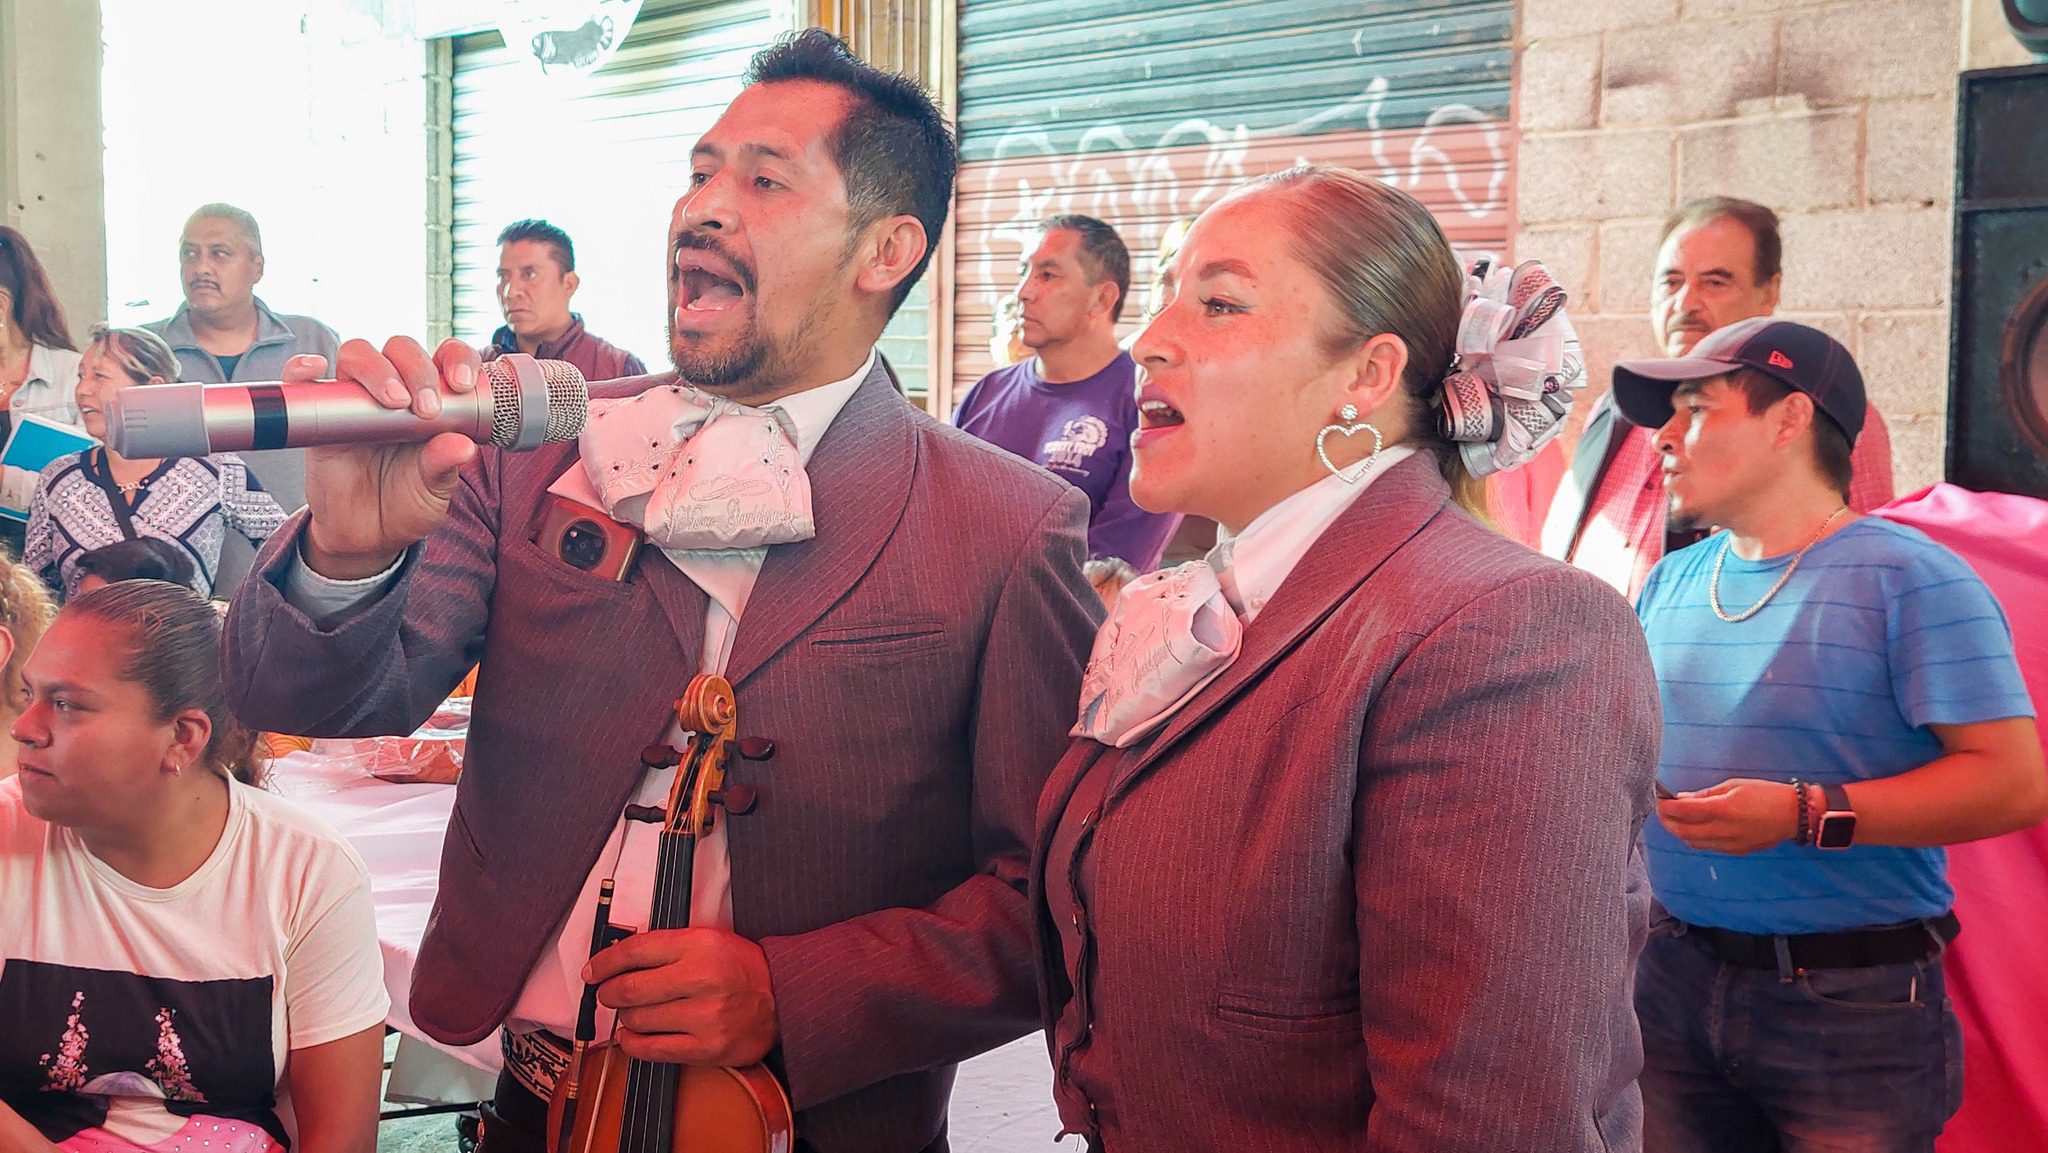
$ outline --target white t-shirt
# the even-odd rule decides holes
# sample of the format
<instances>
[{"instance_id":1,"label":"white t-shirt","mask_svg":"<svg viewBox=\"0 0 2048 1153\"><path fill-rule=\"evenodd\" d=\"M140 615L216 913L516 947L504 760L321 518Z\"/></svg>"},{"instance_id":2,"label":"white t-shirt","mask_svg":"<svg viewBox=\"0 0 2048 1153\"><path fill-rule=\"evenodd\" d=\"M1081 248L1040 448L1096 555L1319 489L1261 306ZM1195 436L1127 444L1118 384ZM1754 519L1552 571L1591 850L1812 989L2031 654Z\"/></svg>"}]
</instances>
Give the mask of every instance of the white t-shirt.
<instances>
[{"instance_id":1,"label":"white t-shirt","mask_svg":"<svg viewBox=\"0 0 2048 1153\"><path fill-rule=\"evenodd\" d=\"M283 1143L290 1114L284 1071L288 1052L333 1041L383 1022L388 1010L367 870L341 836L282 797L231 782L229 815L219 844L193 875L168 890L140 886L93 856L72 829L46 824L26 812L18 779L0 780L0 1097L65 1149L80 1150L206 1148L206 1152L251 1153Z\"/></svg>"}]
</instances>

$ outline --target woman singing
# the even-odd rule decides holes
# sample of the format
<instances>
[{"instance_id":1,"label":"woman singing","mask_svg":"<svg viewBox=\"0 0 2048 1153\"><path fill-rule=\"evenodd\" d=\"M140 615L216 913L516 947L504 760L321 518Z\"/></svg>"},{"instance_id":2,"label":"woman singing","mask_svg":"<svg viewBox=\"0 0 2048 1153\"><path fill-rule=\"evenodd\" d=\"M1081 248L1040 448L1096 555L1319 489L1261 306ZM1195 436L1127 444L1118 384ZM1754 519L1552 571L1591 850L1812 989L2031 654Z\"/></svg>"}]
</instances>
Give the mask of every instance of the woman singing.
<instances>
[{"instance_id":1,"label":"woman singing","mask_svg":"<svg viewBox=\"0 0 2048 1153\"><path fill-rule=\"evenodd\" d=\"M1654 676L1630 608L1600 582L1513 543L1475 520L1476 474L1520 463L1552 436L1583 376L1558 289L1538 264L1464 275L1427 210L1407 195L1346 169L1299 168L1252 182L1205 212L1173 260L1160 311L1132 348L1144 372L1131 492L1145 508L1214 518L1222 532L1207 560L1144 576L1124 590L1094 647L1073 744L1043 793L1033 882L1056 1095L1064 1126L1107 1150L1592 1151L1640 1145L1639 1050L1628 985L1649 904L1634 846L1650 800L1659 729Z\"/></svg>"}]
</instances>

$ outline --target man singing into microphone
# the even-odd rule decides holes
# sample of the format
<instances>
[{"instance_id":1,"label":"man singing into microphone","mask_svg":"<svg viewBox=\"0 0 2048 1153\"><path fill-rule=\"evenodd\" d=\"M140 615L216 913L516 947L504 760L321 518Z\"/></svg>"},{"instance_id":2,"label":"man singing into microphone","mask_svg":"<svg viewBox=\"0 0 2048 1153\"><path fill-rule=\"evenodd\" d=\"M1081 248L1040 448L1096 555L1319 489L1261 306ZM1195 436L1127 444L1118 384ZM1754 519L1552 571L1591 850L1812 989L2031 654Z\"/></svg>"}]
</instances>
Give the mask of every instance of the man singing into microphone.
<instances>
[{"instance_id":1,"label":"man singing into microphone","mask_svg":"<svg viewBox=\"0 0 2048 1153\"><path fill-rule=\"evenodd\" d=\"M226 659L234 708L248 723L296 733L365 734L409 731L480 657L469 757L443 854L440 897L414 975L412 1016L438 1038L472 1043L507 1025L509 1065L484 1129L485 1153L542 1149L543 1108L585 977L597 981L626 1051L643 1059L724 1065L767 1060L790 1090L800 1142L824 1153L942 1150L952 1065L1035 1027L1024 881L1037 790L1059 753L1099 608L1081 573L1088 505L1078 492L915 411L896 394L873 344L928 262L949 206L956 154L943 118L915 84L860 63L833 37L812 29L756 57L743 91L694 148L691 184L674 206L669 249L673 373L600 386L583 441L508 455L447 433L422 445L312 449L306 513L275 535L230 619ZM727 820L698 850L691 930L638 933L585 965L600 878L619 878L613 923L645 926L655 827L619 819L627 803L665 802L672 770L642 768L640 748L664 736L672 701L698 672L722 672L737 689L740 734L774 741L772 761L733 763L733 779L759 789L756 811ZM344 344L337 370L392 406L427 414L477 381L476 353L451 341L434 353L402 338ZM559 496L646 533L632 564L607 540L558 549Z\"/></svg>"}]
</instances>

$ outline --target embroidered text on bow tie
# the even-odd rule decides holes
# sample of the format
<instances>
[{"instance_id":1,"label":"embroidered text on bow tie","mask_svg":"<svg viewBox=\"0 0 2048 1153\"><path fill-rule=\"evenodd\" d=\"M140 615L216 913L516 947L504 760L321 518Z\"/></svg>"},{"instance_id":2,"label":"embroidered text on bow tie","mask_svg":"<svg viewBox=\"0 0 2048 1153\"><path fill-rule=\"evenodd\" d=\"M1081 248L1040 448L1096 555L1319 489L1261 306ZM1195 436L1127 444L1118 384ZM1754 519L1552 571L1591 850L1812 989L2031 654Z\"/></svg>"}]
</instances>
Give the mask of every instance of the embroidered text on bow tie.
<instances>
[{"instance_id":1,"label":"embroidered text on bow tie","mask_svg":"<svg viewBox=\"0 0 2048 1153\"><path fill-rule=\"evenodd\" d=\"M1179 708L1228 667L1241 648L1242 624L1222 593L1215 569L1200 560L1142 576L1123 588L1096 639L1082 684L1079 719L1070 733L1116 747L1129 747L1168 719Z\"/></svg>"}]
</instances>

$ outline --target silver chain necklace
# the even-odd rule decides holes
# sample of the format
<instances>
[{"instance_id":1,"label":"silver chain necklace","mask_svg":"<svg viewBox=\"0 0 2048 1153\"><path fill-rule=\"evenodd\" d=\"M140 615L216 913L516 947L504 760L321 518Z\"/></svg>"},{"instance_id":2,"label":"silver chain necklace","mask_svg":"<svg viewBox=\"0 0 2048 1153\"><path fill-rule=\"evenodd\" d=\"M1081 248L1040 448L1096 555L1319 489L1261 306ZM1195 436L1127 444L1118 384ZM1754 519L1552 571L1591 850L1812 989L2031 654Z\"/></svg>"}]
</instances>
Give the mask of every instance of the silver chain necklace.
<instances>
[{"instance_id":1,"label":"silver chain necklace","mask_svg":"<svg viewBox=\"0 0 2048 1153\"><path fill-rule=\"evenodd\" d=\"M1847 505L1843 505L1830 515L1813 538L1797 552L1783 574L1757 602L1743 612L1731 615L1723 609L1718 588L1724 562L1732 546L1732 533L1724 542L1717 556L1710 581L1710 606L1720 620L1730 623L1739 623L1755 615L1789 582L1806 553L1824 537L1837 519L1849 510Z\"/></svg>"}]
</instances>

